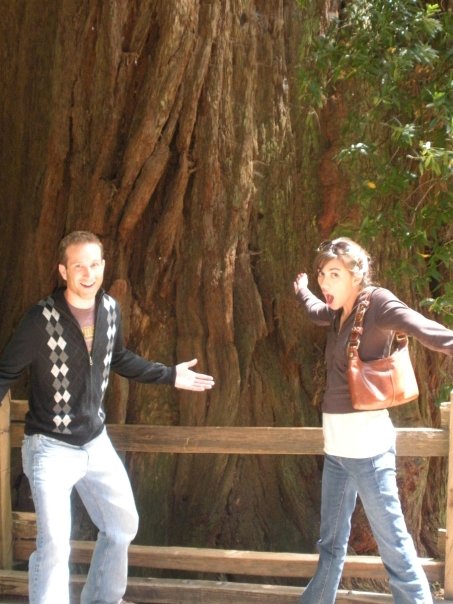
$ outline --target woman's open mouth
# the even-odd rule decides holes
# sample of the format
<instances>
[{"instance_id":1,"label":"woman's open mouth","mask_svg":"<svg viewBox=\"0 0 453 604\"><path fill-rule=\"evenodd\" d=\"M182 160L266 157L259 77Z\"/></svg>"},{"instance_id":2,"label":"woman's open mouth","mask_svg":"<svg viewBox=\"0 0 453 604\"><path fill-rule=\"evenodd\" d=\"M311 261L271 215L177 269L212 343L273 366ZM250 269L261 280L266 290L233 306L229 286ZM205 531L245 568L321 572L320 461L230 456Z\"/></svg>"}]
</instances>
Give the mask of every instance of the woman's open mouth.
<instances>
[{"instance_id":1,"label":"woman's open mouth","mask_svg":"<svg viewBox=\"0 0 453 604\"><path fill-rule=\"evenodd\" d=\"M330 306L333 302L334 298L331 294L326 294L325 292L324 296L327 304L328 305Z\"/></svg>"}]
</instances>

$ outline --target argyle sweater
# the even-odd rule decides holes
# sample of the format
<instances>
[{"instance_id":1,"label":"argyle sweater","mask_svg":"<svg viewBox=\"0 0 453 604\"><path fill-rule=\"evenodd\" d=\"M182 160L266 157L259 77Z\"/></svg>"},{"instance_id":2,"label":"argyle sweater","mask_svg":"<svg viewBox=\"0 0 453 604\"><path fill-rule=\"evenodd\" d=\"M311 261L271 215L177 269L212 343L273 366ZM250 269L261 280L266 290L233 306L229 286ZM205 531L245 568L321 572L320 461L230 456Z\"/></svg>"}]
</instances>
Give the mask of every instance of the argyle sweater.
<instances>
[{"instance_id":1,"label":"argyle sweater","mask_svg":"<svg viewBox=\"0 0 453 604\"><path fill-rule=\"evenodd\" d=\"M0 401L26 368L30 368L30 384L29 407L25 423L25 433L29 435L38 433L47 435L77 446L87 443L102 432L105 418L103 401L111 369L122 376L143 383L175 384L176 368L146 360L125 348L123 341L120 310L117 302L103 291L99 291L96 298L95 330L92 350L89 354L80 326L68 308L64 295L64 289L57 289L52 295L33 306L24 316L0 358Z\"/></svg>"}]
</instances>

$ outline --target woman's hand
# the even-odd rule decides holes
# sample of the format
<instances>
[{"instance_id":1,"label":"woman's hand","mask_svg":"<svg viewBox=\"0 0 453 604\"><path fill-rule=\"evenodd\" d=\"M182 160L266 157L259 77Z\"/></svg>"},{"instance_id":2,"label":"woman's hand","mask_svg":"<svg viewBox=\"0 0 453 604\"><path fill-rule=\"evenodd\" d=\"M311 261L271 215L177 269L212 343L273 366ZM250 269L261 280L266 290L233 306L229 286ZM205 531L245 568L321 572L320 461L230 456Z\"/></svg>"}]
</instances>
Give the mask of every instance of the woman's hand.
<instances>
[{"instance_id":1,"label":"woman's hand","mask_svg":"<svg viewBox=\"0 0 453 604\"><path fill-rule=\"evenodd\" d=\"M299 273L296 278L294 282L294 289L296 294L298 294L300 290L300 289L309 287L308 286L308 275L305 273Z\"/></svg>"}]
</instances>

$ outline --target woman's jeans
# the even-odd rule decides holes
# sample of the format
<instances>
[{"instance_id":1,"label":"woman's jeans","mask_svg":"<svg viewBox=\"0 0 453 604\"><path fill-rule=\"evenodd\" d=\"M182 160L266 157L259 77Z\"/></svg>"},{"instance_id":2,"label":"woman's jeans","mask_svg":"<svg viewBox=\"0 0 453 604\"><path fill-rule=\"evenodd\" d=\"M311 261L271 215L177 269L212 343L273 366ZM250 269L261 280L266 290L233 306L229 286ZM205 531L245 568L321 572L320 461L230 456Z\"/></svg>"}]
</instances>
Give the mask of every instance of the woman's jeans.
<instances>
[{"instance_id":1,"label":"woman's jeans","mask_svg":"<svg viewBox=\"0 0 453 604\"><path fill-rule=\"evenodd\" d=\"M355 507L357 494L359 495L378 546L380 555L388 573L394 604L429 604L433 602L426 576L417 556L411 536L408 534L398 495L395 467L395 453L393 449L385 453L372 458L356 459L326 455L323 469L320 539L318 543L320 555L317 571L305 590L300 600L300 604L334 604L336 592L341 578L351 527L351 517Z\"/></svg>"},{"instance_id":2,"label":"woman's jeans","mask_svg":"<svg viewBox=\"0 0 453 604\"><path fill-rule=\"evenodd\" d=\"M36 551L31 555L29 562L29 604L69 604L69 563L71 523L71 492L74 485L99 532L86 583L82 592L81 604L118 604L124 594L127 585L128 547L137 532L138 517L129 479L122 463L104 430L102 434L83 446L73 446L43 435L25 436L22 448L22 454L24 471L29 480L36 511L37 525Z\"/></svg>"}]
</instances>

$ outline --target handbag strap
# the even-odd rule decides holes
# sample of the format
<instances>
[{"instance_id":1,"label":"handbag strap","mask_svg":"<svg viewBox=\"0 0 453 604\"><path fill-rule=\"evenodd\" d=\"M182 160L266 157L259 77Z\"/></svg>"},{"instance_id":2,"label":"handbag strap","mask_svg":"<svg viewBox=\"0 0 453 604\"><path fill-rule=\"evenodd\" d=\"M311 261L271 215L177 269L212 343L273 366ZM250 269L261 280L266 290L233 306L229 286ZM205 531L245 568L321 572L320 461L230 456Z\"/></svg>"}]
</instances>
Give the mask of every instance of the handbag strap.
<instances>
[{"instance_id":1,"label":"handbag strap","mask_svg":"<svg viewBox=\"0 0 453 604\"><path fill-rule=\"evenodd\" d=\"M349 337L347 347L347 354L348 358L352 358L358 354L358 350L363 332L363 324L364 316L370 304L370 300L374 289L368 289L364 291L358 304L353 325ZM407 335L401 332L395 332L394 336L397 342L398 348L401 348L407 345L408 340Z\"/></svg>"}]
</instances>

